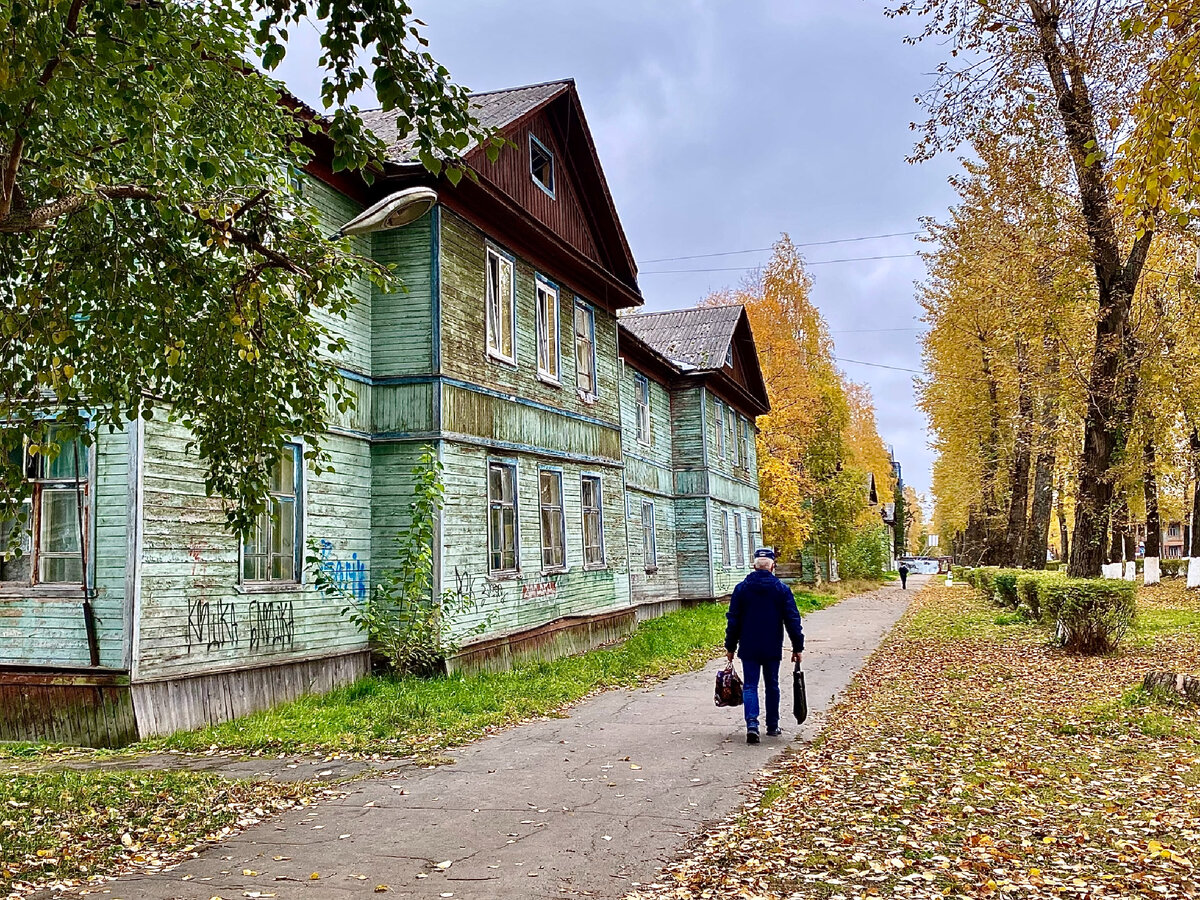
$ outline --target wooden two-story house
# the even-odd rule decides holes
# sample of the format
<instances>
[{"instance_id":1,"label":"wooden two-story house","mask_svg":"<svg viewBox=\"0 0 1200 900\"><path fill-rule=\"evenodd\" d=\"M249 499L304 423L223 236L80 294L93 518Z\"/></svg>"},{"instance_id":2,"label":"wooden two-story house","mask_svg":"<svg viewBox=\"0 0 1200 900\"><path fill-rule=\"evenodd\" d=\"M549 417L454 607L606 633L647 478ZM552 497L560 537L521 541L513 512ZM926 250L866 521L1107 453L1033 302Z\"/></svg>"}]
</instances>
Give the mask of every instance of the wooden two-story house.
<instances>
[{"instance_id":1,"label":"wooden two-story house","mask_svg":"<svg viewBox=\"0 0 1200 900\"><path fill-rule=\"evenodd\" d=\"M574 651L627 632L638 619L682 600L724 596L744 571L759 528L753 418L767 408L748 324L740 308L687 311L675 326L657 315L617 317L642 304L637 273L571 80L474 95L471 106L484 125L497 128L510 142L494 163L477 147L464 156L476 176L452 185L416 164L385 113L366 113L366 121L390 147L388 165L371 184L333 172L322 150L295 184L333 233L402 189L425 188L432 209L412 222L353 237L355 250L393 267L403 284L384 292L363 280L348 318L327 323L347 344L335 362L359 399L321 438L335 467L318 475L305 463L299 437L274 465L271 510L248 536L227 531L221 501L205 495L203 466L181 426L158 418L101 434L79 455L69 446L54 463L33 469L35 522L20 557L0 558L0 739L51 739L104 745L217 721L355 679L368 671L370 654L362 633L314 585L305 560L308 546L319 547L320 566L359 598L394 558L393 535L407 520L415 467L428 447L442 463L445 497L433 549L435 590L465 592L479 604L459 628L483 627L453 665L499 667L523 656ZM693 334L686 344L667 340L667 332ZM636 429L643 414L650 439Z\"/></svg>"}]
</instances>

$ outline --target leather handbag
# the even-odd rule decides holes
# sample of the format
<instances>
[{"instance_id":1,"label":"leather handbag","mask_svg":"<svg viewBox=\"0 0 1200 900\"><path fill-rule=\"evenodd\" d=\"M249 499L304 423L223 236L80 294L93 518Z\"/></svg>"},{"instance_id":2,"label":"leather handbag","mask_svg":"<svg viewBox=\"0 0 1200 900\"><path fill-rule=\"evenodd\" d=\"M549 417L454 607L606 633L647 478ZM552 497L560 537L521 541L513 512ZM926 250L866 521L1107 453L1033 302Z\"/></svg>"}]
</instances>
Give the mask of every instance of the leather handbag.
<instances>
[{"instance_id":1,"label":"leather handbag","mask_svg":"<svg viewBox=\"0 0 1200 900\"><path fill-rule=\"evenodd\" d=\"M795 664L793 676L794 691L793 696L793 711L798 724L804 723L808 714L808 708L804 676L799 663Z\"/></svg>"},{"instance_id":2,"label":"leather handbag","mask_svg":"<svg viewBox=\"0 0 1200 900\"><path fill-rule=\"evenodd\" d=\"M716 674L714 700L716 707L735 707L743 704L743 682L731 664Z\"/></svg>"}]
</instances>

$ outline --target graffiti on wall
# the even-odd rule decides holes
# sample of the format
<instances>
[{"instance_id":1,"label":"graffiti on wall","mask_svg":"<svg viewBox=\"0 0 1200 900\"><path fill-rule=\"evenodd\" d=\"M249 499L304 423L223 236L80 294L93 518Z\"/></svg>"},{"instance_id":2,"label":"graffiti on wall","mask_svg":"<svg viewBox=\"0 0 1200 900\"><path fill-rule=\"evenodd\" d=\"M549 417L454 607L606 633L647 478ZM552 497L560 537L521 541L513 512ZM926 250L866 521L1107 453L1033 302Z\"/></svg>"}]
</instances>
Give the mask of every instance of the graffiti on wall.
<instances>
[{"instance_id":1,"label":"graffiti on wall","mask_svg":"<svg viewBox=\"0 0 1200 900\"><path fill-rule=\"evenodd\" d=\"M471 598L477 602L483 603L491 601L497 601L503 598L503 589L500 583L481 574L472 574L469 569L461 569L456 565L454 572L455 592L458 596Z\"/></svg>"},{"instance_id":2,"label":"graffiti on wall","mask_svg":"<svg viewBox=\"0 0 1200 900\"><path fill-rule=\"evenodd\" d=\"M352 596L357 600L365 600L368 590L368 576L366 563L358 558L357 552L352 553L349 561L333 558L333 542L323 539L318 543L319 551L319 565L323 572L327 574L339 590Z\"/></svg>"},{"instance_id":3,"label":"graffiti on wall","mask_svg":"<svg viewBox=\"0 0 1200 900\"><path fill-rule=\"evenodd\" d=\"M294 603L292 599L278 600L257 600L250 601L248 615L249 649L291 648L294 643L295 628L294 611Z\"/></svg>"},{"instance_id":4,"label":"graffiti on wall","mask_svg":"<svg viewBox=\"0 0 1200 900\"><path fill-rule=\"evenodd\" d=\"M238 621L234 604L221 599L211 600L201 597L188 602L186 634L187 646L189 653L195 645L210 650L239 645Z\"/></svg>"}]
</instances>

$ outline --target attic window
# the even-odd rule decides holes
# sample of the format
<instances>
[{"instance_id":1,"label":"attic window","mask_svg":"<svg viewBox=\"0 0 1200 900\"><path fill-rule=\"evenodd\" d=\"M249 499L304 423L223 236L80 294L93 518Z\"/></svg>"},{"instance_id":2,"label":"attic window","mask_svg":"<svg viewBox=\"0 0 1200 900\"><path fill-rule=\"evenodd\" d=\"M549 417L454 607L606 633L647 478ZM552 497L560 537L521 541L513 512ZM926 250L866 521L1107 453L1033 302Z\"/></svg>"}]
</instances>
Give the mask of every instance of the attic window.
<instances>
[{"instance_id":1,"label":"attic window","mask_svg":"<svg viewBox=\"0 0 1200 900\"><path fill-rule=\"evenodd\" d=\"M554 175L554 161L553 154L535 137L531 133L530 138L530 168L533 181L553 198L555 194Z\"/></svg>"}]
</instances>

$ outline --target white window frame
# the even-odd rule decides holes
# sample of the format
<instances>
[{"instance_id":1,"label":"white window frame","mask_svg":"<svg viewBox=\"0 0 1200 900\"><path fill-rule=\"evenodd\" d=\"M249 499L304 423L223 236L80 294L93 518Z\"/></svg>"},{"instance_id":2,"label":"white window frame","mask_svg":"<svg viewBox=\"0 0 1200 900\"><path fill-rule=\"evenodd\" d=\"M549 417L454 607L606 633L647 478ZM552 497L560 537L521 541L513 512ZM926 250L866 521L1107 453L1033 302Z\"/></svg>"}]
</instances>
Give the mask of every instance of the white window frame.
<instances>
[{"instance_id":1,"label":"white window frame","mask_svg":"<svg viewBox=\"0 0 1200 900\"><path fill-rule=\"evenodd\" d=\"M517 340L516 315L516 265L513 257L490 245L486 247L485 264L485 314L486 352L489 357L512 366L516 366ZM498 279L506 267L509 274L509 290L507 316L510 328L511 344L511 355L505 355L499 336L494 333L501 316L504 312L503 307L493 312L493 304L502 306L505 301L500 296L500 284L493 285L492 259L496 260L496 271Z\"/></svg>"},{"instance_id":2,"label":"white window frame","mask_svg":"<svg viewBox=\"0 0 1200 900\"><path fill-rule=\"evenodd\" d=\"M561 366L560 323L561 313L559 288L556 284L543 276L535 273L535 301L537 312L537 373L539 379L557 386L561 385ZM547 318L549 311L553 309L553 333L551 333Z\"/></svg>"},{"instance_id":3,"label":"white window frame","mask_svg":"<svg viewBox=\"0 0 1200 900\"><path fill-rule=\"evenodd\" d=\"M742 513L738 512L734 514L734 529L735 527L734 539L736 547L736 563L739 568L746 566L745 549L745 538L743 518Z\"/></svg>"},{"instance_id":4,"label":"white window frame","mask_svg":"<svg viewBox=\"0 0 1200 900\"><path fill-rule=\"evenodd\" d=\"M650 382L648 376L635 371L634 376L636 394L635 399L637 418L637 441L643 445L650 446L652 442L652 428Z\"/></svg>"},{"instance_id":5,"label":"white window frame","mask_svg":"<svg viewBox=\"0 0 1200 900\"><path fill-rule=\"evenodd\" d=\"M554 153L537 137L530 133L529 160L529 167L531 178L536 185L551 198L555 199L556 181L556 162ZM542 180L537 177L533 170L534 152L535 145L549 158L550 184L546 185Z\"/></svg>"},{"instance_id":6,"label":"white window frame","mask_svg":"<svg viewBox=\"0 0 1200 900\"><path fill-rule=\"evenodd\" d=\"M290 492L282 489L270 491L267 510L260 515L252 527L253 531L264 530L261 546L265 547L265 553L247 554L247 545L245 535L239 542L239 584L256 586L299 585L303 581L304 519L305 508L304 495L304 460L303 445L298 442L286 442L282 453L291 453L293 457L293 478ZM278 526L272 511L275 500L281 504L291 502L293 511L292 566L291 577L273 577L272 573L274 558L282 555L273 552L275 530ZM265 560L265 577L246 578L246 566L249 555Z\"/></svg>"},{"instance_id":7,"label":"white window frame","mask_svg":"<svg viewBox=\"0 0 1200 900\"><path fill-rule=\"evenodd\" d=\"M584 568L590 570L607 569L604 528L603 491L603 477L597 473L586 472L581 474L580 484L581 488L580 500L581 506L581 540L583 555ZM589 513L596 513L600 560L589 560L588 556L589 548L587 540L587 521ZM596 506L590 507L585 504L584 485L589 481L594 481L596 486Z\"/></svg>"},{"instance_id":8,"label":"white window frame","mask_svg":"<svg viewBox=\"0 0 1200 900\"><path fill-rule=\"evenodd\" d=\"M730 529L731 531L730 510L726 509L722 511L722 566L728 568L731 564Z\"/></svg>"},{"instance_id":9,"label":"white window frame","mask_svg":"<svg viewBox=\"0 0 1200 900\"><path fill-rule=\"evenodd\" d=\"M740 418L739 440L741 441L741 455L743 467L748 470L751 468L750 447L750 422L749 418Z\"/></svg>"},{"instance_id":10,"label":"white window frame","mask_svg":"<svg viewBox=\"0 0 1200 900\"><path fill-rule=\"evenodd\" d=\"M727 409L727 415L729 428L730 448L732 456L732 465L735 469L741 465L740 454L740 447L737 435L737 424L738 420L737 413L730 405Z\"/></svg>"},{"instance_id":11,"label":"white window frame","mask_svg":"<svg viewBox=\"0 0 1200 900\"><path fill-rule=\"evenodd\" d=\"M718 458L723 460L726 456L725 435L724 405L721 400L715 399L716 444Z\"/></svg>"},{"instance_id":12,"label":"white window frame","mask_svg":"<svg viewBox=\"0 0 1200 900\"><path fill-rule=\"evenodd\" d=\"M572 332L574 336L574 349L577 393L584 402L593 403L599 395L598 382L595 318L594 307L576 297L573 310ZM579 313L586 314L588 334L584 336L589 344L590 349L588 363L590 375L591 391L585 390L579 379L584 373L581 368L580 349Z\"/></svg>"},{"instance_id":13,"label":"white window frame","mask_svg":"<svg viewBox=\"0 0 1200 900\"><path fill-rule=\"evenodd\" d=\"M656 535L656 513L654 501L643 500L641 506L641 514L643 538L643 559L645 571L651 574L658 571Z\"/></svg>"},{"instance_id":14,"label":"white window frame","mask_svg":"<svg viewBox=\"0 0 1200 900\"><path fill-rule=\"evenodd\" d=\"M565 511L565 496L563 488L563 472L561 468L544 466L539 468L538 483L539 529L541 540L541 564L543 573L567 571L567 536ZM560 562L547 562L548 538L546 516L548 510L558 512L558 534L562 557ZM543 502L542 479L549 475L556 481L558 489L558 506L548 506Z\"/></svg>"},{"instance_id":15,"label":"white window frame","mask_svg":"<svg viewBox=\"0 0 1200 900\"><path fill-rule=\"evenodd\" d=\"M489 577L518 575L520 569L520 555L519 476L518 465L516 459L488 458L486 462L486 479L485 488L488 541L487 546L487 560ZM493 552L495 533L493 527L493 508L506 508L502 495L498 500L492 497L491 489L493 468L503 468L511 479L512 491L511 505L513 522L513 566L509 568L493 568ZM502 561L505 550L503 546L500 550Z\"/></svg>"},{"instance_id":16,"label":"white window frame","mask_svg":"<svg viewBox=\"0 0 1200 900\"><path fill-rule=\"evenodd\" d=\"M45 467L54 464L41 454L35 456L29 452L29 438L24 436L21 445L21 465L25 481L30 484L30 496L23 505L23 536L20 540L21 558L29 559L29 576L21 579L4 578L0 584L19 585L44 585L54 588L79 585L89 578L90 572L83 570L83 550L87 551L88 568L93 569L95 547L93 498L96 459L93 446L80 445L78 462L84 473L75 472L69 477L51 476ZM81 529L81 535L72 534L73 538L85 542L75 551L54 552L44 549L49 537L43 533L48 495L67 492L82 509L77 512L74 523L75 529ZM80 560L80 579L50 579L46 577L44 562L56 559L70 559L77 556ZM74 470L75 444L60 441L52 435L57 426L51 425L48 439L60 444L60 451L54 462L62 459L64 453L70 454L67 458ZM10 523L5 523L4 533L0 537L0 557L7 563L10 557L7 548ZM82 441L82 434L73 440Z\"/></svg>"}]
</instances>

